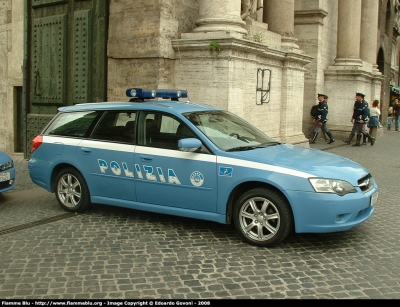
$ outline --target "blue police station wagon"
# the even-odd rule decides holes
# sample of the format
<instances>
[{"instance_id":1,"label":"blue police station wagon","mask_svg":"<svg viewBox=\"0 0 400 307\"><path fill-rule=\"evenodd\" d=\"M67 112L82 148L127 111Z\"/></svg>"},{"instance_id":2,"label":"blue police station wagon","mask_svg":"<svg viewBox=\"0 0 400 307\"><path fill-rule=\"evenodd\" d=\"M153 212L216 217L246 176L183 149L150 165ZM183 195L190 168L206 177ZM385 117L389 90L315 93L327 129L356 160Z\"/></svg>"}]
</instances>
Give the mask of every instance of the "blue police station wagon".
<instances>
[{"instance_id":1,"label":"blue police station wagon","mask_svg":"<svg viewBox=\"0 0 400 307\"><path fill-rule=\"evenodd\" d=\"M59 112L43 131L32 142L32 156L28 163L30 176L34 183L55 194L60 205L67 211L82 212L96 203L199 219L234 225L241 239L256 246L273 246L281 242L293 231L297 233L321 233L345 231L364 222L372 216L378 197L378 186L368 170L347 158L310 148L277 142L241 118L225 110L208 105L178 100L187 97L187 91L169 90L152 90L133 88L126 91L130 102L109 102L81 104L59 108Z\"/></svg>"},{"instance_id":2,"label":"blue police station wagon","mask_svg":"<svg viewBox=\"0 0 400 307\"><path fill-rule=\"evenodd\" d=\"M8 191L14 188L15 184L15 173L16 175L13 159L7 154L1 151L0 152L0 194L4 192Z\"/></svg>"}]
</instances>

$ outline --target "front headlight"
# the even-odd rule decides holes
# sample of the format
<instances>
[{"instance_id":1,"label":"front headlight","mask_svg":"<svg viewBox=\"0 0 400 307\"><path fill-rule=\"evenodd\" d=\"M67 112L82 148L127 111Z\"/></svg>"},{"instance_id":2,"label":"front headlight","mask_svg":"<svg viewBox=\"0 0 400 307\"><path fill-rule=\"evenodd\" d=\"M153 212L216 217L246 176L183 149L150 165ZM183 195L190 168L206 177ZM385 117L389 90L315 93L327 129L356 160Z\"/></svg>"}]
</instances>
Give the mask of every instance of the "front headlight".
<instances>
[{"instance_id":1,"label":"front headlight","mask_svg":"<svg viewBox=\"0 0 400 307\"><path fill-rule=\"evenodd\" d=\"M342 196L348 193L354 193L357 191L356 190L351 184L346 181L336 179L314 178L310 178L309 180L312 186L317 193L334 193L340 196Z\"/></svg>"},{"instance_id":2,"label":"front headlight","mask_svg":"<svg viewBox=\"0 0 400 307\"><path fill-rule=\"evenodd\" d=\"M0 165L0 171L3 171L9 169L13 167L13 161L10 161L6 163Z\"/></svg>"}]
</instances>

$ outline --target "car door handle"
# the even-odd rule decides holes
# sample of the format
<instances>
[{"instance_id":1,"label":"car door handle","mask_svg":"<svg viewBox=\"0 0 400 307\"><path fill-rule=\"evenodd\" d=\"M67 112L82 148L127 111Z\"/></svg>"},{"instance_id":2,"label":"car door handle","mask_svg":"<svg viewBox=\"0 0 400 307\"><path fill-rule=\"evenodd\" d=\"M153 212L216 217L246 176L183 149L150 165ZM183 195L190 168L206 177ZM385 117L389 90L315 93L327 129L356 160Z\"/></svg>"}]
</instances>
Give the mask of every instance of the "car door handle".
<instances>
[{"instance_id":1,"label":"car door handle","mask_svg":"<svg viewBox=\"0 0 400 307\"><path fill-rule=\"evenodd\" d=\"M153 157L148 155L140 155L140 159L144 162L148 162L153 160Z\"/></svg>"},{"instance_id":2,"label":"car door handle","mask_svg":"<svg viewBox=\"0 0 400 307\"><path fill-rule=\"evenodd\" d=\"M88 155L92 153L92 150L89 148L81 148L81 152L84 154Z\"/></svg>"}]
</instances>

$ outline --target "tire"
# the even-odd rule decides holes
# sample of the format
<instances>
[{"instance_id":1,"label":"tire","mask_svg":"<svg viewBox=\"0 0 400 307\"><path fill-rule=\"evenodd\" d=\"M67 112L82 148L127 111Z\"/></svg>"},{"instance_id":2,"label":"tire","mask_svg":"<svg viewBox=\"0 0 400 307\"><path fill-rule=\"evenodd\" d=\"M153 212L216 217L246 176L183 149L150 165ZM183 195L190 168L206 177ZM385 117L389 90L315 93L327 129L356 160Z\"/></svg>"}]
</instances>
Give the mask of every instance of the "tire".
<instances>
[{"instance_id":1,"label":"tire","mask_svg":"<svg viewBox=\"0 0 400 307\"><path fill-rule=\"evenodd\" d=\"M66 211L73 212L82 212L86 210L91 206L89 189L88 188L86 182L81 174L74 168L70 167L62 170L58 173L56 181L56 189L55 194L58 202Z\"/></svg>"},{"instance_id":2,"label":"tire","mask_svg":"<svg viewBox=\"0 0 400 307\"><path fill-rule=\"evenodd\" d=\"M294 224L292 212L289 204L283 195L271 189L265 188L256 188L245 193L239 198L235 205L233 212L233 218L236 231L242 240L252 245L263 247L271 247L276 245L283 241L291 232Z\"/></svg>"}]
</instances>

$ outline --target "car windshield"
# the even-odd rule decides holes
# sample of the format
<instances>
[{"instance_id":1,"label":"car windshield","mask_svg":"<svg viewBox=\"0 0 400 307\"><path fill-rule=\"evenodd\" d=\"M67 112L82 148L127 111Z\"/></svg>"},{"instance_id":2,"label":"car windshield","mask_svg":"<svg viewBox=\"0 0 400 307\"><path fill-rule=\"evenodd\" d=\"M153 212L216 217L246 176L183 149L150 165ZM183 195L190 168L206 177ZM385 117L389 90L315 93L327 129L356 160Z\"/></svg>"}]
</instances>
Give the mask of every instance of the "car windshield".
<instances>
[{"instance_id":1,"label":"car windshield","mask_svg":"<svg viewBox=\"0 0 400 307\"><path fill-rule=\"evenodd\" d=\"M252 150L258 148L280 144L241 118L227 111L209 111L205 112L195 112L183 114L189 120L212 142L220 149L226 151L235 151Z\"/></svg>"}]
</instances>

